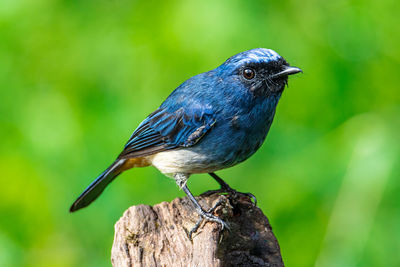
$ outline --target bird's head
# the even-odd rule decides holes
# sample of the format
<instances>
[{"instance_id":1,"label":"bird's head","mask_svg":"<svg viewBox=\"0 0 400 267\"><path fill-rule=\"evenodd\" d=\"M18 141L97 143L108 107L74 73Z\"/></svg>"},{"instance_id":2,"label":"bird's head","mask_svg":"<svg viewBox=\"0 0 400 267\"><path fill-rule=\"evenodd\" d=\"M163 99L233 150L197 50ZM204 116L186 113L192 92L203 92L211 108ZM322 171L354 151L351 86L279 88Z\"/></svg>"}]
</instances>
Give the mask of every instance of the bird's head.
<instances>
[{"instance_id":1,"label":"bird's head","mask_svg":"<svg viewBox=\"0 0 400 267\"><path fill-rule=\"evenodd\" d=\"M240 53L231 57L218 68L222 71L237 83L240 83L256 96L267 96L273 94L281 94L288 82L288 76L297 73L302 72L302 70L296 67L290 66L287 61L274 51L270 49L261 48L257 48Z\"/></svg>"}]
</instances>

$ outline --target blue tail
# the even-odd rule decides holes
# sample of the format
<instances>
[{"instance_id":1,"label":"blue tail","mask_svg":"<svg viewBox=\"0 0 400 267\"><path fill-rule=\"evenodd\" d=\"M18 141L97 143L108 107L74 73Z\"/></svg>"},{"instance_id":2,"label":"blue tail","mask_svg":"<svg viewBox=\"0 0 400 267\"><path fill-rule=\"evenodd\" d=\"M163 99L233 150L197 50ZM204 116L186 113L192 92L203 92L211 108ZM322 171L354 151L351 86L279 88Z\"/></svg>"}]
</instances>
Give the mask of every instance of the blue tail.
<instances>
[{"instance_id":1,"label":"blue tail","mask_svg":"<svg viewBox=\"0 0 400 267\"><path fill-rule=\"evenodd\" d=\"M96 180L92 182L80 196L75 201L70 208L70 212L74 212L89 205L91 203L103 192L107 185L115 179L121 172L122 167L125 162L124 158L119 160L117 160L99 176Z\"/></svg>"}]
</instances>

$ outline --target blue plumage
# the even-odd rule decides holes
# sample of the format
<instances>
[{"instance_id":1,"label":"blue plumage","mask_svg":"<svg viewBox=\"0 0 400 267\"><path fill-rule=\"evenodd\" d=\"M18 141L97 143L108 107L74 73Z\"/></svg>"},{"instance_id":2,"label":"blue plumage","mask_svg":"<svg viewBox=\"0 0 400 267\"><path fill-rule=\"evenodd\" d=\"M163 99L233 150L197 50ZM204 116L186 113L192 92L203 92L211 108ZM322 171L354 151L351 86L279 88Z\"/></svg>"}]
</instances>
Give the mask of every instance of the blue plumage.
<instances>
[{"instance_id":1,"label":"blue plumage","mask_svg":"<svg viewBox=\"0 0 400 267\"><path fill-rule=\"evenodd\" d=\"M186 181L192 173L198 173L205 172L212 173L217 170L230 167L250 157L262 144L268 132L274 117L277 104L288 80L288 75L298 73L300 69L291 66L280 56L272 50L260 48L240 53L230 58L217 68L190 78L174 90L158 109L147 117L134 132L121 153L113 165L85 190L72 206L71 211L79 209L87 205L101 193L107 184L113 180L118 174L128 168L152 165L164 173L174 176L178 184L198 206L186 185ZM214 216L203 211L200 206L201 215L210 220L216 221L224 225L222 221Z\"/></svg>"}]
</instances>

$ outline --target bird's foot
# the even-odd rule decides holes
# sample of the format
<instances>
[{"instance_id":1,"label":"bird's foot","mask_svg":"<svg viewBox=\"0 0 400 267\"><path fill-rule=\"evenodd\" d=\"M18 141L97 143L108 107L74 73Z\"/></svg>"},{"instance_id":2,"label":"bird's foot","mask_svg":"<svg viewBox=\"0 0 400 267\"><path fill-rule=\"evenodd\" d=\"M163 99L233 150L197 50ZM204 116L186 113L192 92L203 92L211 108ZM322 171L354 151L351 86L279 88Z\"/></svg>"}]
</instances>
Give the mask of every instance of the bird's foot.
<instances>
[{"instance_id":1,"label":"bird's foot","mask_svg":"<svg viewBox=\"0 0 400 267\"><path fill-rule=\"evenodd\" d=\"M248 192L248 193L239 192L236 190L230 187L225 187L221 186L221 188L216 190L210 190L204 193L203 194L208 196L214 194L222 194L226 193L230 195L232 195L233 198L237 198L239 194L245 195L246 196L252 200L255 206L257 206L257 199L253 194Z\"/></svg>"},{"instance_id":2,"label":"bird's foot","mask_svg":"<svg viewBox=\"0 0 400 267\"><path fill-rule=\"evenodd\" d=\"M207 211L207 212L202 209L198 209L197 212L199 213L200 217L193 228L188 232L188 236L191 241L194 233L196 233L200 226L203 221L210 221L218 223L221 225L221 230L225 229L230 230L228 224L218 217L212 214L215 210L217 207L221 205L223 201L219 200L212 208Z\"/></svg>"},{"instance_id":3,"label":"bird's foot","mask_svg":"<svg viewBox=\"0 0 400 267\"><path fill-rule=\"evenodd\" d=\"M236 199L238 196L238 194L246 195L248 198L252 199L256 207L257 205L257 200L255 196L251 193L245 193L239 192L232 188L221 178L216 174L214 173L209 173L209 175L213 177L220 185L222 187L218 190L215 190L206 192L207 196L209 193L210 195L214 193L227 193L231 195Z\"/></svg>"},{"instance_id":4,"label":"bird's foot","mask_svg":"<svg viewBox=\"0 0 400 267\"><path fill-rule=\"evenodd\" d=\"M228 186L226 187L221 187L221 189L222 191L232 195L235 198L239 197L238 196L238 194L240 194L244 195L253 200L255 206L257 206L257 200L255 196L251 193L247 192L248 193L239 192L236 190Z\"/></svg>"}]
</instances>

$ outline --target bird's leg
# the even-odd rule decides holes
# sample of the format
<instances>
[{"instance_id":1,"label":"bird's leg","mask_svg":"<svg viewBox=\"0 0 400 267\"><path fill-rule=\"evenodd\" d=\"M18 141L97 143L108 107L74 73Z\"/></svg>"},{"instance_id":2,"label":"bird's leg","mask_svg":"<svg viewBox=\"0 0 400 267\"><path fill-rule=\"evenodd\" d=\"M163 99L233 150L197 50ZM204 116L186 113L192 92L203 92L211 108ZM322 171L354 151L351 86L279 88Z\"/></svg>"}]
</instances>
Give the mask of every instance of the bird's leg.
<instances>
[{"instance_id":1,"label":"bird's leg","mask_svg":"<svg viewBox=\"0 0 400 267\"><path fill-rule=\"evenodd\" d=\"M214 173L209 173L209 175L215 179L220 185L221 187L221 191L230 193L235 194L237 193L237 191L230 187L224 180Z\"/></svg>"},{"instance_id":2,"label":"bird's leg","mask_svg":"<svg viewBox=\"0 0 400 267\"><path fill-rule=\"evenodd\" d=\"M210 173L208 174L212 177L220 184L221 188L222 189L216 191L225 192L231 194L235 197L237 194L239 192L229 186L224 180L214 173ZM241 193L245 195L246 195L253 200L255 205L257 205L257 200L255 196L251 193Z\"/></svg>"},{"instance_id":3,"label":"bird's leg","mask_svg":"<svg viewBox=\"0 0 400 267\"><path fill-rule=\"evenodd\" d=\"M184 191L190 200L193 204L197 212L202 218L197 222L195 226L189 233L189 238L191 238L192 234L197 231L203 219L210 221L216 222L220 224L222 228L222 230L225 228L229 229L228 225L221 219L211 213L215 210L215 208L221 204L221 202L216 203L210 210L206 212L197 201L193 195L188 188L186 183L189 175L185 174L180 174L180 173L175 175L175 178L176 182L180 188Z\"/></svg>"}]
</instances>

